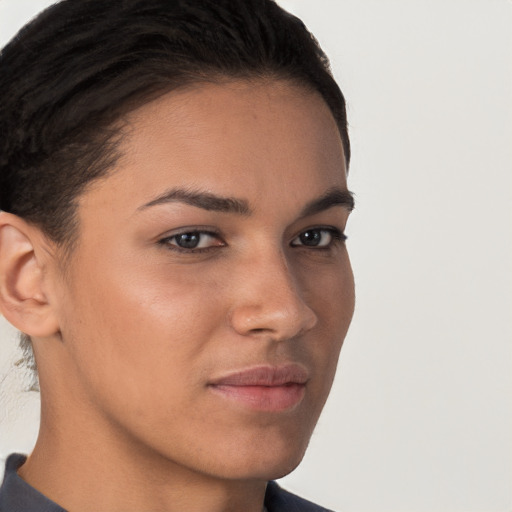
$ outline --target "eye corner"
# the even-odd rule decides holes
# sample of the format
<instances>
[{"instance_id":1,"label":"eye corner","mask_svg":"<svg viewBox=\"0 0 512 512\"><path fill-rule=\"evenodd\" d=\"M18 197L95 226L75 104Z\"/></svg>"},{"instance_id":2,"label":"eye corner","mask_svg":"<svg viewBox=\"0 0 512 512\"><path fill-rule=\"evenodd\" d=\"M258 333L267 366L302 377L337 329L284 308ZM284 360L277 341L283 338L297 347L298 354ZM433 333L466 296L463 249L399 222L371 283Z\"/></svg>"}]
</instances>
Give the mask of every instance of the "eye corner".
<instances>
[{"instance_id":1,"label":"eye corner","mask_svg":"<svg viewBox=\"0 0 512 512\"><path fill-rule=\"evenodd\" d=\"M290 243L290 247L299 247L308 249L323 250L328 250L332 248L336 245L344 244L347 239L347 237L343 231L333 226L319 226L317 227L311 227L304 230L292 239ZM323 239L327 237L327 241Z\"/></svg>"}]
</instances>

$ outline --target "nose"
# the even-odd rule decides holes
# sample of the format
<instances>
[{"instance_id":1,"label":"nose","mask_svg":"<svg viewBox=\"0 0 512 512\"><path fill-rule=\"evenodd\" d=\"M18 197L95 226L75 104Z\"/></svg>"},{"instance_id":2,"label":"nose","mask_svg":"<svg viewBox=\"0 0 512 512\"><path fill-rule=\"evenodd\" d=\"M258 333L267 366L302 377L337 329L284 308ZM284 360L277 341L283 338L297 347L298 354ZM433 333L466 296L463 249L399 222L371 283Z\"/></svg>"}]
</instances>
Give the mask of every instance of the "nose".
<instances>
[{"instance_id":1,"label":"nose","mask_svg":"<svg viewBox=\"0 0 512 512\"><path fill-rule=\"evenodd\" d=\"M250 263L246 265L239 275L239 279L233 280L236 290L236 297L235 304L230 312L230 319L231 325L235 331L244 336L264 336L277 341L284 341L298 336L310 330L317 324L318 318L314 311L304 300L304 293L290 269L283 255L276 255L269 257L259 255L253 258Z\"/></svg>"}]
</instances>

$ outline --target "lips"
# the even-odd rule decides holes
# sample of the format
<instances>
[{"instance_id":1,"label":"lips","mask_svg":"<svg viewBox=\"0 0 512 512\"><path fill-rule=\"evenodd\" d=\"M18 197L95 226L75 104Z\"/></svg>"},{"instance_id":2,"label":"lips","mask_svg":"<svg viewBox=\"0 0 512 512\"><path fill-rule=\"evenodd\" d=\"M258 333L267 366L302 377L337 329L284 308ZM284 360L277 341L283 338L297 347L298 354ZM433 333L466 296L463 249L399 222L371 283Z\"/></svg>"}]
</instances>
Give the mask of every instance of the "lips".
<instances>
[{"instance_id":1,"label":"lips","mask_svg":"<svg viewBox=\"0 0 512 512\"><path fill-rule=\"evenodd\" d=\"M280 366L257 366L233 372L212 381L209 386L211 390L222 397L243 407L256 410L272 412L286 411L295 408L302 400L305 394L305 390L309 377L309 373L303 366L296 364L287 364Z\"/></svg>"}]
</instances>

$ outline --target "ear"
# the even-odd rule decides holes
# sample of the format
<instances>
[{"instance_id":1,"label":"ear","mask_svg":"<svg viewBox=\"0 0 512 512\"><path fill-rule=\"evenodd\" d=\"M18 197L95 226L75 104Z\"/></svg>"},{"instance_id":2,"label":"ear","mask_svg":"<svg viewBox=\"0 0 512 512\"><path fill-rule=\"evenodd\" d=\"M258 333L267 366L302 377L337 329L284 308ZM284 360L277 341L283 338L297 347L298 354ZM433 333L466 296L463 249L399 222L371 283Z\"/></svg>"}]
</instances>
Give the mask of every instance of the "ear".
<instances>
[{"instance_id":1,"label":"ear","mask_svg":"<svg viewBox=\"0 0 512 512\"><path fill-rule=\"evenodd\" d=\"M39 229L29 224L18 216L4 212L0 212L0 311L10 323L23 332L32 337L48 337L58 332L58 323L48 296L46 292L45 274L45 267L51 255L44 248L43 243L45 239Z\"/></svg>"}]
</instances>

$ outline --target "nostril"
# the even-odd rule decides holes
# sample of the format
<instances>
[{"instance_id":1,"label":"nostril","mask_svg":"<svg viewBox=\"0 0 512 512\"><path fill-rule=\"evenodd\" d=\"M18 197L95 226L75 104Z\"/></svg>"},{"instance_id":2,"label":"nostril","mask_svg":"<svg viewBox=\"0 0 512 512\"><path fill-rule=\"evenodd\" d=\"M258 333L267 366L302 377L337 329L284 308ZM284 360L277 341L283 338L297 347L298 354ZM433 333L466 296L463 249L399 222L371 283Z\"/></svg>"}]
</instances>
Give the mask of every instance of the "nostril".
<instances>
[{"instance_id":1,"label":"nostril","mask_svg":"<svg viewBox=\"0 0 512 512\"><path fill-rule=\"evenodd\" d=\"M251 330L252 333L261 333L266 331L269 329L260 328L256 328Z\"/></svg>"}]
</instances>

